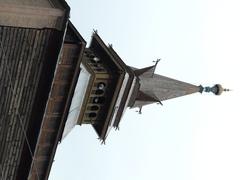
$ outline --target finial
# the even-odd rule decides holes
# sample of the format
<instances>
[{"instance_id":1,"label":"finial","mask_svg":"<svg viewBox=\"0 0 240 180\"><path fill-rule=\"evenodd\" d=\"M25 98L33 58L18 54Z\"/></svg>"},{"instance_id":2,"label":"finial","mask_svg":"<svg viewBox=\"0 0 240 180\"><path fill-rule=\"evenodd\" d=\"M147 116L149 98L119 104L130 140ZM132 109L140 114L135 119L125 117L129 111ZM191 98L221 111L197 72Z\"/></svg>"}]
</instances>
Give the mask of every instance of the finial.
<instances>
[{"instance_id":1,"label":"finial","mask_svg":"<svg viewBox=\"0 0 240 180\"><path fill-rule=\"evenodd\" d=\"M158 63L161 59L162 58L152 61L155 62L155 67L156 67Z\"/></svg>"},{"instance_id":2,"label":"finial","mask_svg":"<svg viewBox=\"0 0 240 180\"><path fill-rule=\"evenodd\" d=\"M101 145L106 145L105 139L101 141Z\"/></svg>"},{"instance_id":3,"label":"finial","mask_svg":"<svg viewBox=\"0 0 240 180\"><path fill-rule=\"evenodd\" d=\"M156 103L159 104L163 106L162 102L160 101Z\"/></svg>"},{"instance_id":4,"label":"finial","mask_svg":"<svg viewBox=\"0 0 240 180\"><path fill-rule=\"evenodd\" d=\"M93 29L93 31L95 34L99 34L98 33L97 29Z\"/></svg>"},{"instance_id":5,"label":"finial","mask_svg":"<svg viewBox=\"0 0 240 180\"><path fill-rule=\"evenodd\" d=\"M216 95L221 95L223 91L228 92L226 91L230 91L230 89L226 89L222 87L223 86L219 84L215 84L213 87L205 86L207 87L200 86L200 90L201 94L204 90L204 92L211 92L215 94Z\"/></svg>"},{"instance_id":6,"label":"finial","mask_svg":"<svg viewBox=\"0 0 240 180\"><path fill-rule=\"evenodd\" d=\"M154 69L152 75L153 78L154 74L154 73L156 69L157 64L158 64L161 59L162 58L155 60L157 61L152 61L155 62Z\"/></svg>"},{"instance_id":7,"label":"finial","mask_svg":"<svg viewBox=\"0 0 240 180\"><path fill-rule=\"evenodd\" d=\"M138 112L140 114L142 114L142 107L143 106L139 107L139 111L135 111Z\"/></svg>"},{"instance_id":8,"label":"finial","mask_svg":"<svg viewBox=\"0 0 240 180\"><path fill-rule=\"evenodd\" d=\"M223 91L228 92L226 91L231 91L233 90L229 89L224 88Z\"/></svg>"}]
</instances>

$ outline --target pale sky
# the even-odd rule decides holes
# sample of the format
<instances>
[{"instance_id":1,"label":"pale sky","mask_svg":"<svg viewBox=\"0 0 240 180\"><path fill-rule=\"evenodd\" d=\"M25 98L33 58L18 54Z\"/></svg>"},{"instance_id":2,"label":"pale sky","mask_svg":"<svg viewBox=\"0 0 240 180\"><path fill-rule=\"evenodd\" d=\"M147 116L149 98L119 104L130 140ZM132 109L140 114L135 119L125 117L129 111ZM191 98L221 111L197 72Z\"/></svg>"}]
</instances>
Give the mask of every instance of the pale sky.
<instances>
[{"instance_id":1,"label":"pale sky","mask_svg":"<svg viewBox=\"0 0 240 180\"><path fill-rule=\"evenodd\" d=\"M211 94L195 94L163 102L163 106L154 104L144 107L140 116L134 109L127 110L120 124L120 131L111 131L105 145L101 145L92 127L87 125L77 126L64 140L59 146L55 158L49 180L159 180L240 180L240 115L238 106L240 101L238 76L240 76L239 68L240 52L240 0L181 0L123 0L119 1L107 0L71 0L67 1L71 6L71 20L85 40L89 43L93 29L97 29L99 34L106 43L111 43L126 64L140 68L153 65L152 61L162 57L162 61L158 65L156 72L160 74L198 85L211 85L219 83L233 90L218 97Z\"/></svg>"}]
</instances>

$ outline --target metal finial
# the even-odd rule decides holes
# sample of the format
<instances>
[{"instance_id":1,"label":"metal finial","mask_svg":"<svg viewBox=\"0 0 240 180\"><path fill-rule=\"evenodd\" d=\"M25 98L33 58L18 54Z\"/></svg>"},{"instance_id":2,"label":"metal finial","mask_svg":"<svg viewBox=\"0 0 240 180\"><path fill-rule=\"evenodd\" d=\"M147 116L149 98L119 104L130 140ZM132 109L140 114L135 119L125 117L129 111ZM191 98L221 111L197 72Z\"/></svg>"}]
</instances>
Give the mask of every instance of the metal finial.
<instances>
[{"instance_id":1,"label":"metal finial","mask_svg":"<svg viewBox=\"0 0 240 180\"><path fill-rule=\"evenodd\" d=\"M93 29L93 32L97 34L98 34L98 31L95 29Z\"/></svg>"},{"instance_id":2,"label":"metal finial","mask_svg":"<svg viewBox=\"0 0 240 180\"><path fill-rule=\"evenodd\" d=\"M104 139L99 140L101 141L101 145L106 145L105 139Z\"/></svg>"},{"instance_id":3,"label":"metal finial","mask_svg":"<svg viewBox=\"0 0 240 180\"><path fill-rule=\"evenodd\" d=\"M137 113L142 114L142 107L139 107L139 110L135 112L139 112Z\"/></svg>"},{"instance_id":4,"label":"metal finial","mask_svg":"<svg viewBox=\"0 0 240 180\"><path fill-rule=\"evenodd\" d=\"M155 62L154 69L152 75L153 78L154 74L154 73L156 69L156 67L158 63L161 59L162 58L155 60L157 61L152 61Z\"/></svg>"},{"instance_id":5,"label":"metal finial","mask_svg":"<svg viewBox=\"0 0 240 180\"><path fill-rule=\"evenodd\" d=\"M226 89L222 87L223 86L219 84L215 84L213 87L209 87L209 86L204 87L200 86L200 90L201 94L204 90L204 92L211 92L216 95L221 95L223 91L228 92L226 91L230 91L230 89Z\"/></svg>"},{"instance_id":6,"label":"metal finial","mask_svg":"<svg viewBox=\"0 0 240 180\"><path fill-rule=\"evenodd\" d=\"M226 91L231 91L233 90L229 89L224 88L223 91L228 92Z\"/></svg>"},{"instance_id":7,"label":"metal finial","mask_svg":"<svg viewBox=\"0 0 240 180\"><path fill-rule=\"evenodd\" d=\"M159 104L163 106L162 102L160 101L156 103Z\"/></svg>"},{"instance_id":8,"label":"metal finial","mask_svg":"<svg viewBox=\"0 0 240 180\"><path fill-rule=\"evenodd\" d=\"M155 62L155 67L161 59L162 58L152 61Z\"/></svg>"}]
</instances>

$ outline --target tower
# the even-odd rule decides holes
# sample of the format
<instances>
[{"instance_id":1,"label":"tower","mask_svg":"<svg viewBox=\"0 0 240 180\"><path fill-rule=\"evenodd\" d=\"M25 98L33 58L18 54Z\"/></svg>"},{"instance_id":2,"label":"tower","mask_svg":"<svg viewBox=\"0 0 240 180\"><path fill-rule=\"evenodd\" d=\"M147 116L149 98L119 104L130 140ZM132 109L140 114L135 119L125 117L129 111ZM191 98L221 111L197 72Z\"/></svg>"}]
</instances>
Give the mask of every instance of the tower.
<instances>
[{"instance_id":1,"label":"tower","mask_svg":"<svg viewBox=\"0 0 240 180\"><path fill-rule=\"evenodd\" d=\"M128 66L123 61L114 50L110 44L108 47L94 30L89 48L85 48L80 67L80 72L72 99L71 105L69 109L62 137L63 138L68 134L75 125L91 124L95 130L100 140L104 143L109 133L112 128L118 129L120 121L124 112L128 108L139 108L139 114L143 106L154 103L162 104L162 101L187 95L198 92L212 92L217 95L221 95L222 91L227 91L227 89L223 89L221 85L217 84L211 88L193 85L188 83L160 75L154 73L157 65L160 60L156 61L155 65L140 69Z\"/></svg>"},{"instance_id":2,"label":"tower","mask_svg":"<svg viewBox=\"0 0 240 180\"><path fill-rule=\"evenodd\" d=\"M96 32L94 32L90 46L86 48L86 42L68 19L70 9L64 0L41 0L37 1L27 0L12 1L2 0L0 5L0 91L2 95L0 101L0 179L16 180L38 180L47 179L52 165L57 146L60 140L66 136L75 125L89 124L93 126L100 140L104 143L112 127L118 129L122 116L127 108L140 108L140 113L143 106L153 103L161 103L165 100L197 92L212 92L217 95L228 90L222 88L219 84L209 87L196 86L159 75L154 73L157 63L153 66L141 69L134 68L126 65L114 50L111 45L107 46Z\"/></svg>"},{"instance_id":3,"label":"tower","mask_svg":"<svg viewBox=\"0 0 240 180\"><path fill-rule=\"evenodd\" d=\"M55 121L51 121L53 118L45 114L45 109L48 103L54 105L56 98L49 98L49 94L52 86L54 77L56 74L57 65L60 61L60 56L64 48L63 47L68 21L70 8L64 0L44 0L36 1L20 0L16 1L2 0L0 2L0 92L1 96L0 101L0 179L4 180L27 179L44 179L45 175L53 147L56 135L58 131L57 126L60 122L61 115L53 117ZM46 128L42 128L43 119L48 119L48 123ZM45 140L39 140L39 134L44 134ZM59 106L54 106L53 110L60 110ZM65 89L71 86L65 82ZM62 71L68 71L68 68L62 68ZM64 104L64 98L62 98L60 103ZM63 92L65 95L69 93ZM54 131L50 130L54 127ZM38 155L35 154L38 150Z\"/></svg>"}]
</instances>

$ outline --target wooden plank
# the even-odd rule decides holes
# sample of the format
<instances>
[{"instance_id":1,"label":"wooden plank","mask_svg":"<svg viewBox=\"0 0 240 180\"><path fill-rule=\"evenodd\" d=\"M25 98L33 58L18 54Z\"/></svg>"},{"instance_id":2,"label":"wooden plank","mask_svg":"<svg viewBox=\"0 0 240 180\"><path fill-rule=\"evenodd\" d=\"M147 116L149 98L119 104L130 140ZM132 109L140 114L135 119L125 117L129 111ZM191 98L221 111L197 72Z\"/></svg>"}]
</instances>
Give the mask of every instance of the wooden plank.
<instances>
[{"instance_id":1,"label":"wooden plank","mask_svg":"<svg viewBox=\"0 0 240 180\"><path fill-rule=\"evenodd\" d=\"M8 180L12 180L16 175L21 156L23 144L25 140L24 134L21 128L20 121L18 117L20 114L24 128L27 129L28 123L38 84L42 68L42 61L44 60L47 49L48 40L51 35L52 30L44 30L28 29L8 27L0 27L0 39L4 46L6 58L1 51L0 56L1 75L0 80L1 85L0 90L1 94L4 94L0 101L0 131L0 140L1 144L0 149L0 163L3 164L3 173ZM8 73L12 76L10 81ZM14 91L14 96L12 91Z\"/></svg>"}]
</instances>

